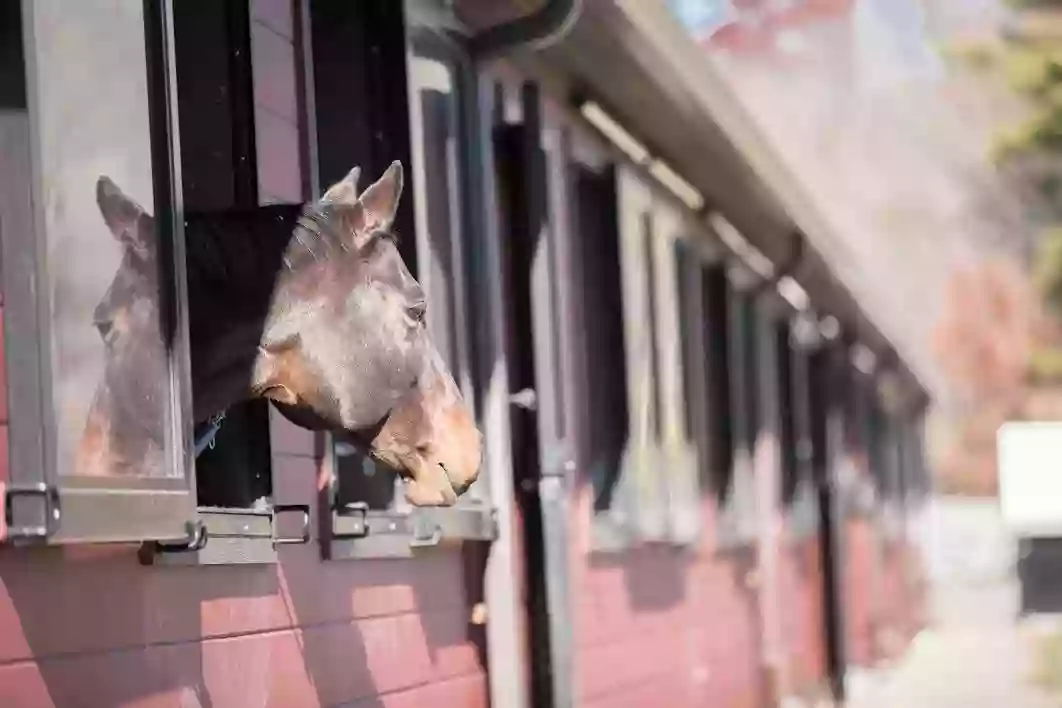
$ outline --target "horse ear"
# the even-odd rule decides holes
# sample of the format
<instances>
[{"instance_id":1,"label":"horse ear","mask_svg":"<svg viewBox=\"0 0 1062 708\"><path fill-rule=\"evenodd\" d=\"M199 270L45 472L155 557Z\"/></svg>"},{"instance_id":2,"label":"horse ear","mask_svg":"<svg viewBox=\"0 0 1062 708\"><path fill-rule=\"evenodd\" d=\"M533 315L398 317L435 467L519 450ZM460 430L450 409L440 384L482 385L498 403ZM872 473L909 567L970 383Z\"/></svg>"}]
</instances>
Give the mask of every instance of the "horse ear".
<instances>
[{"instance_id":1,"label":"horse ear","mask_svg":"<svg viewBox=\"0 0 1062 708\"><path fill-rule=\"evenodd\" d=\"M345 177L330 187L321 198L321 202L352 205L357 203L358 197L357 188L360 175L360 167L355 166Z\"/></svg>"},{"instance_id":2,"label":"horse ear","mask_svg":"<svg viewBox=\"0 0 1062 708\"><path fill-rule=\"evenodd\" d=\"M124 193L109 177L102 176L97 180L96 191L97 205L106 224L114 236L125 248L134 250L141 255L146 255L150 250L153 239L150 226L142 223L140 217L145 213L142 207Z\"/></svg>"},{"instance_id":3,"label":"horse ear","mask_svg":"<svg viewBox=\"0 0 1062 708\"><path fill-rule=\"evenodd\" d=\"M368 226L378 229L389 229L394 220L403 187L403 170L401 162L396 159L388 168L380 178L363 192L358 200L364 209Z\"/></svg>"}]
</instances>

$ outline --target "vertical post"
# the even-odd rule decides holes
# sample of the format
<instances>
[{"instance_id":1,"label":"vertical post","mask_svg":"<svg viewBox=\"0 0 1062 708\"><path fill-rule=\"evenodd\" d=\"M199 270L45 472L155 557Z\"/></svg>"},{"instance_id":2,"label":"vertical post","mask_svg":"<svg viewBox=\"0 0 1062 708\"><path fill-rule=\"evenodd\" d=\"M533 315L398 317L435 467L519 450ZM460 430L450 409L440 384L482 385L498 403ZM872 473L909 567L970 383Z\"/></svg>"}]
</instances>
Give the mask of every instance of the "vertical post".
<instances>
[{"instance_id":1,"label":"vertical post","mask_svg":"<svg viewBox=\"0 0 1062 708\"><path fill-rule=\"evenodd\" d=\"M768 295L761 295L753 304L755 313L753 338L755 342L754 375L756 379L753 393L756 397L754 435L752 439L753 472L756 503L757 570L759 577L759 608L763 639L763 662L769 705L778 705L788 688L785 650L781 616L781 592L778 568L778 559L781 541L780 484L781 458L780 441L781 435L779 375L773 307Z\"/></svg>"},{"instance_id":2,"label":"vertical post","mask_svg":"<svg viewBox=\"0 0 1062 708\"><path fill-rule=\"evenodd\" d=\"M837 486L839 466L843 464L844 449L842 407L843 393L840 389L840 368L846 361L845 349L828 340L813 356L813 367L811 381L811 394L819 432L815 435L816 443L821 449L815 471L820 515L820 539L823 557L825 614L827 641L827 659L829 666L831 687L834 699L842 704L846 700L845 679L846 658L844 616L844 517Z\"/></svg>"}]
</instances>

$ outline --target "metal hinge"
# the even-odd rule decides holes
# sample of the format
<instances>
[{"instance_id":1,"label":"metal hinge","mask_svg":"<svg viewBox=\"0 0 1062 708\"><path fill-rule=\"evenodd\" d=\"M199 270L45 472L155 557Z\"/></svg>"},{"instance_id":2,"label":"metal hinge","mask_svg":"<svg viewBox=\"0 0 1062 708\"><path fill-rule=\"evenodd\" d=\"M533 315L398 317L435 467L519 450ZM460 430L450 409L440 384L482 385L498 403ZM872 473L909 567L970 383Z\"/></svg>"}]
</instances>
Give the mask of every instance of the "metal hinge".
<instances>
[{"instance_id":1,"label":"metal hinge","mask_svg":"<svg viewBox=\"0 0 1062 708\"><path fill-rule=\"evenodd\" d=\"M56 531L61 519L61 508L59 491L57 487L42 482L28 485L9 485L5 488L4 511L7 530L7 539L12 540L44 540ZM15 500L21 498L35 501L39 508L34 514L41 520L38 524L16 524Z\"/></svg>"}]
</instances>

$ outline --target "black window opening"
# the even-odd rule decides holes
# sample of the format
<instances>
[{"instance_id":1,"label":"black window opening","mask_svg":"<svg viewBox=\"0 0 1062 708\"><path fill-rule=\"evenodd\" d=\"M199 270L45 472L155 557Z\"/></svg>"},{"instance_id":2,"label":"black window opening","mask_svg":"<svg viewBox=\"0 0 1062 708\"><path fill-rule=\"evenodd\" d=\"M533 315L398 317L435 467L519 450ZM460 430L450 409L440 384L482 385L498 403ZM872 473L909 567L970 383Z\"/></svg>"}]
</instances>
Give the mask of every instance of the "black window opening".
<instances>
[{"instance_id":1,"label":"black window opening","mask_svg":"<svg viewBox=\"0 0 1062 708\"><path fill-rule=\"evenodd\" d=\"M611 508L620 476L622 459L629 442L629 403L624 332L624 310L615 170L611 167L600 173L575 165L574 172L576 225L572 258L582 302L583 366L585 377L583 394L586 405L587 470L594 490L594 512L606 512Z\"/></svg>"},{"instance_id":2,"label":"black window opening","mask_svg":"<svg viewBox=\"0 0 1062 708\"><path fill-rule=\"evenodd\" d=\"M701 358L706 388L704 394L708 403L703 436L708 448L707 453L701 457L701 481L716 494L721 504L726 502L732 489L733 466L736 442L732 416L731 376L733 369L731 360L729 318L730 300L733 296L724 265L702 265L701 277L702 335L706 354Z\"/></svg>"},{"instance_id":3,"label":"black window opening","mask_svg":"<svg viewBox=\"0 0 1062 708\"><path fill-rule=\"evenodd\" d=\"M867 457L870 474L879 492L883 495L889 495L892 491L887 454L887 420L879 401L872 387L863 387L862 394L865 401L867 415L865 419L867 446Z\"/></svg>"},{"instance_id":4,"label":"black window opening","mask_svg":"<svg viewBox=\"0 0 1062 708\"><path fill-rule=\"evenodd\" d=\"M21 2L1 2L0 7L0 109L26 110L26 74L23 54Z\"/></svg>"},{"instance_id":5,"label":"black window opening","mask_svg":"<svg viewBox=\"0 0 1062 708\"><path fill-rule=\"evenodd\" d=\"M182 189L186 221L186 272L190 312L206 312L222 298L233 298L242 279L256 277L251 267L256 261L253 254L254 230L265 216L259 204L249 6L246 2L222 2L205 4L173 3ZM214 440L195 460L199 506L241 508L260 507L272 501L271 451L269 441L269 404L264 399L228 406ZM203 343L194 339L210 327L203 323L193 323L190 344L195 369L197 351ZM209 418L195 421L195 435L202 438L211 424ZM192 401L211 393L195 390L193 377Z\"/></svg>"},{"instance_id":6,"label":"black window opening","mask_svg":"<svg viewBox=\"0 0 1062 708\"><path fill-rule=\"evenodd\" d=\"M867 413L866 398L864 394L864 377L854 366L846 362L840 369L838 376L838 393L841 398L844 414L843 419L844 445L847 452L856 459L869 457L866 417Z\"/></svg>"},{"instance_id":7,"label":"black window opening","mask_svg":"<svg viewBox=\"0 0 1062 708\"><path fill-rule=\"evenodd\" d=\"M829 465L828 437L827 433L830 402L829 360L831 353L827 346L812 352L808 357L808 398L809 408L812 475L818 487L822 488L829 476L828 463Z\"/></svg>"},{"instance_id":8,"label":"black window opening","mask_svg":"<svg viewBox=\"0 0 1062 708\"><path fill-rule=\"evenodd\" d=\"M779 391L779 439L781 463L781 493L783 504L789 505L794 499L800 480L800 471L798 440L798 418L796 378L799 374L796 370L794 358L797 354L792 346L791 325L787 320L780 320L774 324L774 339Z\"/></svg>"}]
</instances>

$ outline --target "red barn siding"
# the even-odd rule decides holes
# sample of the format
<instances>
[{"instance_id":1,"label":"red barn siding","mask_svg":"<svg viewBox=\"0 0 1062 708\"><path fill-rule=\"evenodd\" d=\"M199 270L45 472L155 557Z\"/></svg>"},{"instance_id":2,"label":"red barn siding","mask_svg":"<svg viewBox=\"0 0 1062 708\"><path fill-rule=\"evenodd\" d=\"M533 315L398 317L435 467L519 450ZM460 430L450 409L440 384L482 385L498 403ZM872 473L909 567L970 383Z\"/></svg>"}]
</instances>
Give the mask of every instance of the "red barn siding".
<instances>
[{"instance_id":1,"label":"red barn siding","mask_svg":"<svg viewBox=\"0 0 1062 708\"><path fill-rule=\"evenodd\" d=\"M325 706L385 695L377 705L398 705L432 696L472 696L452 705L486 705L484 675L476 647L468 638L468 603L459 553L441 553L413 561L323 562L314 546L281 548L277 566L142 567L129 547L3 550L0 554L0 706L186 706L191 696L210 706ZM281 455L276 461L279 498L309 503L315 495L315 460Z\"/></svg>"},{"instance_id":2,"label":"red barn siding","mask_svg":"<svg viewBox=\"0 0 1062 708\"><path fill-rule=\"evenodd\" d=\"M883 604L881 623L880 651L885 658L893 658L903 653L913 638L924 626L924 593L918 571L917 551L906 539L897 539L886 542L882 557L881 583L886 600Z\"/></svg>"},{"instance_id":3,"label":"red barn siding","mask_svg":"<svg viewBox=\"0 0 1062 708\"><path fill-rule=\"evenodd\" d=\"M782 613L785 658L789 691L798 695L805 695L815 692L822 687L826 678L824 607L822 566L818 536L788 539L780 555L779 581L781 585L779 595L783 600Z\"/></svg>"},{"instance_id":4,"label":"red barn siding","mask_svg":"<svg viewBox=\"0 0 1062 708\"><path fill-rule=\"evenodd\" d=\"M753 567L752 552L714 553L710 548L710 533L701 549L686 551L665 547L645 547L623 553L589 554L589 499L585 489L574 506L574 527L583 533L573 543L573 600L577 704L589 708L617 708L623 706L667 706L673 708L711 705L726 708L757 707L763 694L759 626L755 592L746 586L746 575ZM706 528L711 528L712 505L708 502Z\"/></svg>"},{"instance_id":5,"label":"red barn siding","mask_svg":"<svg viewBox=\"0 0 1062 708\"><path fill-rule=\"evenodd\" d=\"M842 565L842 587L846 653L848 663L867 667L873 663L876 610L875 604L880 590L876 583L878 546L877 533L872 521L861 518L851 518L844 522Z\"/></svg>"}]
</instances>

